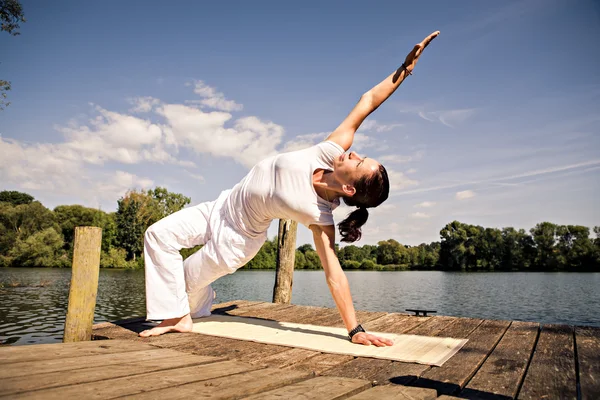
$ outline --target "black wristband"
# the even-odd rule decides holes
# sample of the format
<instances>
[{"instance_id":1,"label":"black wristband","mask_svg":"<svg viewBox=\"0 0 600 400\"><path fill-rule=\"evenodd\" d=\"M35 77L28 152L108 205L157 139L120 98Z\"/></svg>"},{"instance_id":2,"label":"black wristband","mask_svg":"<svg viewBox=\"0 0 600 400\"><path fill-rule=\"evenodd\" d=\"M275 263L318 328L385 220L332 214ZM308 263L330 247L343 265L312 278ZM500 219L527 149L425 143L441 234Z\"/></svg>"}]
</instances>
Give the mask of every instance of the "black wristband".
<instances>
[{"instance_id":1,"label":"black wristband","mask_svg":"<svg viewBox=\"0 0 600 400\"><path fill-rule=\"evenodd\" d=\"M352 337L356 334L360 332L365 332L364 328L359 324L358 326L351 330L348 334L350 340L352 340Z\"/></svg>"}]
</instances>

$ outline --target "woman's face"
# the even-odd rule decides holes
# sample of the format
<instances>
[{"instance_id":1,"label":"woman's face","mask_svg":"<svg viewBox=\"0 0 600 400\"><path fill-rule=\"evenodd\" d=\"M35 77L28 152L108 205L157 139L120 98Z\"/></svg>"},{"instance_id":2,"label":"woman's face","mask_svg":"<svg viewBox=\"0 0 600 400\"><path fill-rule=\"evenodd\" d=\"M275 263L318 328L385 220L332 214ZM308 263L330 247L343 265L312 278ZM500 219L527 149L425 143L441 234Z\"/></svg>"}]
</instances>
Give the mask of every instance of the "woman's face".
<instances>
[{"instance_id":1,"label":"woman's face","mask_svg":"<svg viewBox=\"0 0 600 400\"><path fill-rule=\"evenodd\" d=\"M336 175L339 182L348 185L352 185L359 179L364 176L369 176L378 170L380 165L378 162L373 159L366 157L360 157L357 153L352 151L352 152L342 154L338 159L334 161L334 172Z\"/></svg>"}]
</instances>

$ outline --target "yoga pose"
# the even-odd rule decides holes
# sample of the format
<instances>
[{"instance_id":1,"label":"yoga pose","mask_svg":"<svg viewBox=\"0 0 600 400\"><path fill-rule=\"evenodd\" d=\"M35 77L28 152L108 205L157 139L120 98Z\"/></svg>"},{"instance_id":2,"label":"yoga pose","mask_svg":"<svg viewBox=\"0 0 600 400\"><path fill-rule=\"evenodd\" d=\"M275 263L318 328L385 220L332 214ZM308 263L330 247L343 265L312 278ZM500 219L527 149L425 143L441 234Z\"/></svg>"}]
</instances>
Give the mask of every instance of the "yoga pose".
<instances>
[{"instance_id":1,"label":"yoga pose","mask_svg":"<svg viewBox=\"0 0 600 400\"><path fill-rule=\"evenodd\" d=\"M155 223L146 231L144 244L147 304L147 320L163 320L158 326L140 333L143 337L159 335L169 332L187 332L192 330L192 319L210 315L215 293L210 284L220 277L234 272L255 256L267 238L267 230L273 219L292 219L307 226L312 232L316 249L324 269L328 286L352 341L357 344L381 346L392 345L390 340L366 333L357 321L348 282L335 253L335 227L332 212L340 203L341 198L347 205L358 207L338 227L343 242L353 242L361 238L361 227L368 219L368 207L376 207L388 198L389 184L386 168L373 159L360 156L354 152L346 153L352 145L355 133L365 118L381 105L413 70L422 52L440 32L434 32L413 48L400 68L365 94L346 118L325 141L303 150L279 154L259 162L233 189L222 192L216 200L181 210ZM203 244L201 249L183 261L178 250Z\"/></svg>"}]
</instances>

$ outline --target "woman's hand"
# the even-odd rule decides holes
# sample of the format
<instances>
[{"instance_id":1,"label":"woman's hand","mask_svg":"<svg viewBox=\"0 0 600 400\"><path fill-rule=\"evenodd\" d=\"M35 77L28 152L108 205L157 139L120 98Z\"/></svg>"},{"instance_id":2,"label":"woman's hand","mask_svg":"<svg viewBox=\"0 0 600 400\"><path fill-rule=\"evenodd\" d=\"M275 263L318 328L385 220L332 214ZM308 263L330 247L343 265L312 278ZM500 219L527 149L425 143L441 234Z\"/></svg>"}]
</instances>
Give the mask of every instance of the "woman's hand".
<instances>
[{"instance_id":1,"label":"woman's hand","mask_svg":"<svg viewBox=\"0 0 600 400\"><path fill-rule=\"evenodd\" d=\"M416 45L412 50L406 57L404 64L409 73L414 69L419 58L423 51L431 42L434 38L438 36L440 32L436 31L431 34L425 38L422 42Z\"/></svg>"},{"instance_id":2,"label":"woman's hand","mask_svg":"<svg viewBox=\"0 0 600 400\"><path fill-rule=\"evenodd\" d=\"M356 344L370 345L372 344L378 347L392 346L393 342L389 339L384 338L380 337L364 332L359 332L352 337L352 342Z\"/></svg>"}]
</instances>

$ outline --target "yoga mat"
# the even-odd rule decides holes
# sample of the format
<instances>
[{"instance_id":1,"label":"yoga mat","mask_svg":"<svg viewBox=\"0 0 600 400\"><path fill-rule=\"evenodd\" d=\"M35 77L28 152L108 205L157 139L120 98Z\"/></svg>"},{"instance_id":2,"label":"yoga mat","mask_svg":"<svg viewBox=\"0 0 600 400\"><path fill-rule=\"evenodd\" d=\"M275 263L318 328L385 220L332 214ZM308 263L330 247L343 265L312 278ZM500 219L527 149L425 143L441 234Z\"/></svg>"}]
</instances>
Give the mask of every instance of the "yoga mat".
<instances>
[{"instance_id":1,"label":"yoga mat","mask_svg":"<svg viewBox=\"0 0 600 400\"><path fill-rule=\"evenodd\" d=\"M340 354L416 363L436 366L440 366L462 348L468 339L459 339L378 332L369 332L377 335L391 339L395 345L386 347L367 346L354 344L348 340L346 328L327 327L307 324L300 324L263 319L212 314L210 317L194 319L193 332L209 335L305 349L328 353Z\"/></svg>"}]
</instances>

